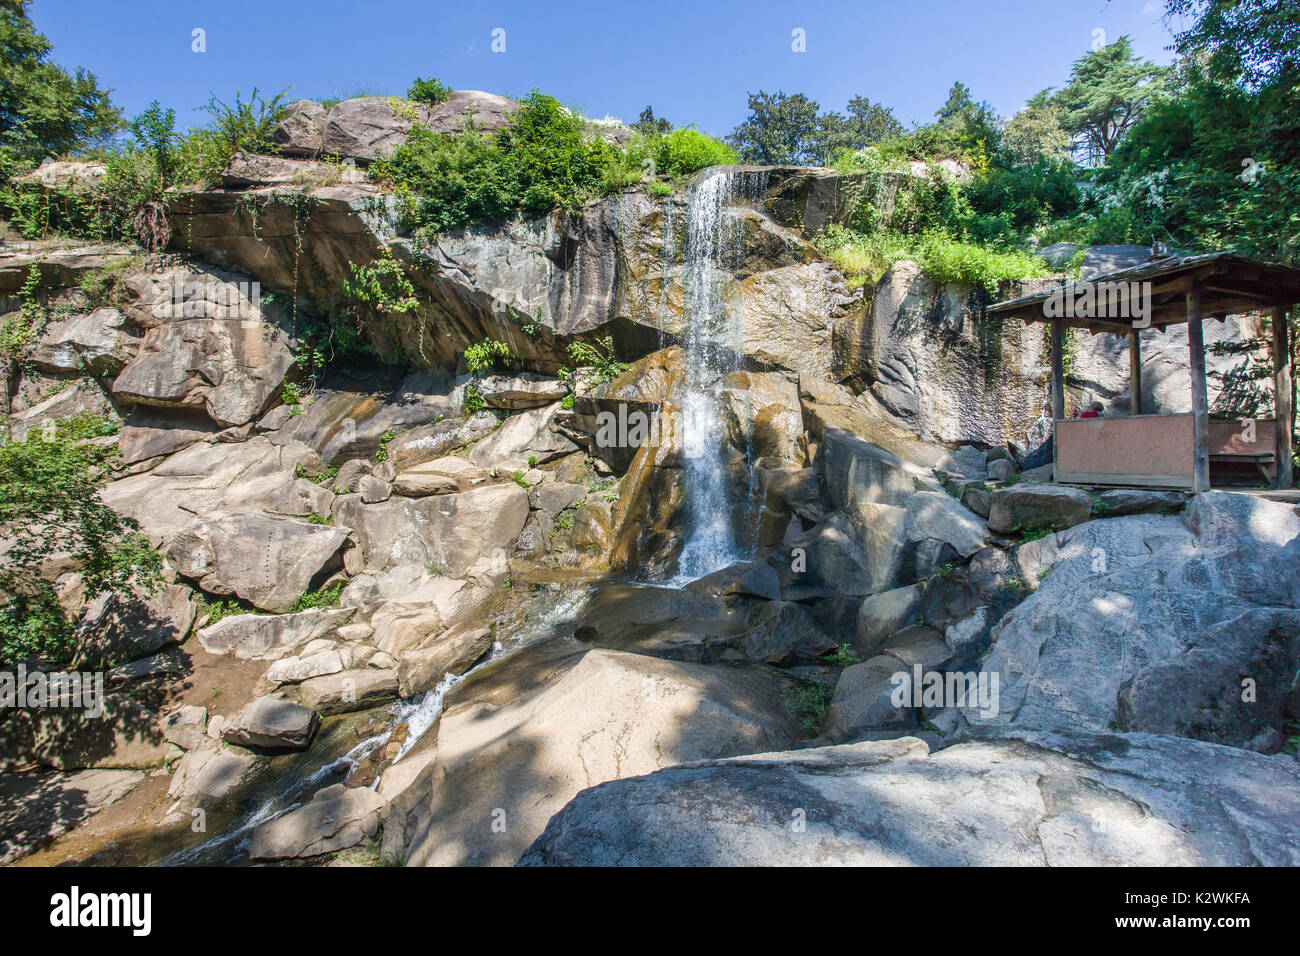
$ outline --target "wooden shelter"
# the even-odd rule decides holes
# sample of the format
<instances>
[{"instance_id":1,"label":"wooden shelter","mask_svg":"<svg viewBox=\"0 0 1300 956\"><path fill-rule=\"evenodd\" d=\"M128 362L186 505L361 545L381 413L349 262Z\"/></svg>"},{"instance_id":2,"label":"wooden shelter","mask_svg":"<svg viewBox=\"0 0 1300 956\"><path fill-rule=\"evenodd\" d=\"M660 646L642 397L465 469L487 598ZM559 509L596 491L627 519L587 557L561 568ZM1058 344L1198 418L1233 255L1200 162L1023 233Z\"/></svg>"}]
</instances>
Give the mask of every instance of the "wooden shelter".
<instances>
[{"instance_id":1,"label":"wooden shelter","mask_svg":"<svg viewBox=\"0 0 1300 956\"><path fill-rule=\"evenodd\" d=\"M1300 301L1300 270L1222 252L1195 256L1168 256L1137 266L1027 295L989 307L989 313L1050 324L1051 390L1056 479L1063 482L1174 487L1201 491L1210 488L1210 459L1253 461L1270 475L1276 488L1291 488L1292 427L1292 369L1288 345L1287 310ZM1204 351L1203 320L1248 312L1265 312L1271 316L1274 367L1274 418L1256 420L1250 428L1236 422L1210 422ZM1067 327L1128 336L1132 401L1131 416L1067 419L1065 413L1063 337ZM1187 322L1191 376L1191 414L1146 416L1142 411L1140 330L1147 327L1160 331Z\"/></svg>"}]
</instances>

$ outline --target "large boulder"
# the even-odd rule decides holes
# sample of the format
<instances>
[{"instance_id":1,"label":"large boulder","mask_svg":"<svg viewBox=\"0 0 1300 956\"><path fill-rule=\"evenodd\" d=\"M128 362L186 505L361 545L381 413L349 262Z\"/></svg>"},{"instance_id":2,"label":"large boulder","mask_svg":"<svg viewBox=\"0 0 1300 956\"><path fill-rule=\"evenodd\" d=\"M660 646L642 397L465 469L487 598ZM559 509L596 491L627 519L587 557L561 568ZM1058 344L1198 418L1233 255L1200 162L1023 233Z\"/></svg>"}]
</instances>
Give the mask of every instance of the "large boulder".
<instances>
[{"instance_id":1,"label":"large boulder","mask_svg":"<svg viewBox=\"0 0 1300 956\"><path fill-rule=\"evenodd\" d=\"M593 650L538 684L519 660L456 689L438 726L432 800L406 854L409 865L484 864L510 865L541 832L550 816L579 791L606 780L643 773L680 761L779 748L793 740L793 728L771 678L747 669L688 664L605 650ZM533 689L502 695L521 676Z\"/></svg>"},{"instance_id":2,"label":"large boulder","mask_svg":"<svg viewBox=\"0 0 1300 956\"><path fill-rule=\"evenodd\" d=\"M491 628L471 624L451 628L439 635L430 645L404 654L396 667L400 696L407 698L436 686L448 674L462 675L492 647Z\"/></svg>"},{"instance_id":3,"label":"large boulder","mask_svg":"<svg viewBox=\"0 0 1300 956\"><path fill-rule=\"evenodd\" d=\"M1039 376L1042 366L1042 340L1039 328L983 314L970 290L938 284L912 261L894 263L877 285L871 299L871 317L858 360L871 393L912 431L926 440L950 442L971 441L993 444L1022 439L1041 412L1044 396Z\"/></svg>"},{"instance_id":4,"label":"large boulder","mask_svg":"<svg viewBox=\"0 0 1300 956\"><path fill-rule=\"evenodd\" d=\"M475 90L458 90L451 92L446 100L430 108L427 123L430 128L439 133L452 134L459 132L468 124L477 129L494 131L508 124L510 114L519 108L518 102L508 97Z\"/></svg>"},{"instance_id":5,"label":"large boulder","mask_svg":"<svg viewBox=\"0 0 1300 956\"><path fill-rule=\"evenodd\" d=\"M348 788L336 783L317 792L308 804L254 829L249 848L250 859L259 860L313 857L354 846L377 834L386 800L368 787Z\"/></svg>"},{"instance_id":6,"label":"large boulder","mask_svg":"<svg viewBox=\"0 0 1300 956\"><path fill-rule=\"evenodd\" d=\"M101 375L115 375L133 358L141 342L123 330L125 318L117 308L95 308L89 313L51 322L45 326L27 359L37 368L56 373L88 371Z\"/></svg>"},{"instance_id":7,"label":"large boulder","mask_svg":"<svg viewBox=\"0 0 1300 956\"><path fill-rule=\"evenodd\" d=\"M395 671L391 669L354 669L308 679L298 685L299 702L325 716L362 710L392 701L399 696L399 686Z\"/></svg>"},{"instance_id":8,"label":"large boulder","mask_svg":"<svg viewBox=\"0 0 1300 956\"><path fill-rule=\"evenodd\" d=\"M133 475L111 482L100 491L101 498L117 512L135 519L154 545L166 544L198 517L217 511L259 511L281 496L285 486L293 483L298 466L316 460L311 448L295 440L276 445L262 435L240 443L199 442L173 455L146 473Z\"/></svg>"},{"instance_id":9,"label":"large boulder","mask_svg":"<svg viewBox=\"0 0 1300 956\"><path fill-rule=\"evenodd\" d=\"M294 614L261 615L257 614L237 614L227 616L198 630L198 638L205 651L216 654L231 654L240 659L263 660L278 660L292 654L313 641L327 637L349 622L354 613L354 608L326 609L314 608Z\"/></svg>"},{"instance_id":10,"label":"large boulder","mask_svg":"<svg viewBox=\"0 0 1300 956\"><path fill-rule=\"evenodd\" d=\"M225 595L234 594L264 610L281 613L291 610L311 583L338 553L349 533L346 528L320 525L248 511L214 512L198 518L180 531L163 551L176 572L194 581L206 592Z\"/></svg>"},{"instance_id":11,"label":"large boulder","mask_svg":"<svg viewBox=\"0 0 1300 956\"><path fill-rule=\"evenodd\" d=\"M470 461L481 467L489 468L509 462L527 466L528 460L534 456L539 464L578 450L578 445L554 428L555 417L561 406L556 403L549 406L527 410L507 418L498 429L477 443L470 453Z\"/></svg>"},{"instance_id":12,"label":"large boulder","mask_svg":"<svg viewBox=\"0 0 1300 956\"><path fill-rule=\"evenodd\" d=\"M93 599L85 611L75 633L76 647L74 666L104 669L153 654L166 647L184 642L198 611L191 589L178 585L165 585L152 592L106 592Z\"/></svg>"},{"instance_id":13,"label":"large boulder","mask_svg":"<svg viewBox=\"0 0 1300 956\"><path fill-rule=\"evenodd\" d=\"M457 494L423 498L394 497L382 503L364 504L359 495L343 495L335 504L335 520L354 529L361 545L366 570L383 570L403 564L432 567L449 577L461 577L481 558L498 550L511 549L529 515L529 493L514 483L485 486Z\"/></svg>"},{"instance_id":14,"label":"large boulder","mask_svg":"<svg viewBox=\"0 0 1300 956\"><path fill-rule=\"evenodd\" d=\"M1080 488L1047 484L1024 483L992 490L988 529L1000 533L1045 530L1062 530L1089 520L1093 507L1093 498Z\"/></svg>"},{"instance_id":15,"label":"large boulder","mask_svg":"<svg viewBox=\"0 0 1300 956\"><path fill-rule=\"evenodd\" d=\"M238 714L228 720L222 725L221 736L227 743L266 749L307 749L319 725L319 714L311 708L273 696L264 696L254 701Z\"/></svg>"},{"instance_id":16,"label":"large boulder","mask_svg":"<svg viewBox=\"0 0 1300 956\"><path fill-rule=\"evenodd\" d=\"M389 97L370 96L348 99L332 107L325 116L322 129L320 149L323 154L337 156L367 163L390 153L405 141L416 122L427 124L431 110L426 106Z\"/></svg>"},{"instance_id":17,"label":"large boulder","mask_svg":"<svg viewBox=\"0 0 1300 956\"><path fill-rule=\"evenodd\" d=\"M249 317L227 317L225 306L213 305L218 315L171 318L147 332L137 354L122 370L113 383L113 396L122 401L156 406L202 408L213 421L223 426L243 425L263 413L277 396L285 375L294 359L286 332L264 323L254 304L245 304ZM214 297L225 293L212 291Z\"/></svg>"},{"instance_id":18,"label":"large boulder","mask_svg":"<svg viewBox=\"0 0 1300 956\"><path fill-rule=\"evenodd\" d=\"M1294 866L1300 864L1300 839L1292 822L1300 812L1300 765L1210 744L1157 735L1059 735L1019 732L974 739L931 754L920 740L909 738L694 763L586 789L555 817L520 861L523 865L840 865L1073 866Z\"/></svg>"},{"instance_id":19,"label":"large boulder","mask_svg":"<svg viewBox=\"0 0 1300 956\"><path fill-rule=\"evenodd\" d=\"M264 768L264 762L255 755L246 751L222 746L212 739L204 738L198 747L190 751L177 763L167 795L178 802L178 809L187 812L196 809L215 809L235 802Z\"/></svg>"},{"instance_id":20,"label":"large boulder","mask_svg":"<svg viewBox=\"0 0 1300 956\"><path fill-rule=\"evenodd\" d=\"M323 129L327 110L318 103L308 100L300 100L289 104L285 114L271 134L271 141L285 156L314 156L321 150Z\"/></svg>"},{"instance_id":21,"label":"large boulder","mask_svg":"<svg viewBox=\"0 0 1300 956\"><path fill-rule=\"evenodd\" d=\"M1250 723L1260 732L1276 726L1279 707L1298 667L1295 611L1300 608L1300 517L1291 505L1249 495L1212 492L1196 495L1181 516L1143 515L1092 521L1020 546L1016 554L1019 582L1035 590L993 627L993 646L981 667L1000 677L1000 720L1021 726L1102 730L1121 721L1240 744ZM1177 693L1155 696L1178 680ZM1251 678L1253 690L1249 700L1243 678Z\"/></svg>"},{"instance_id":22,"label":"large boulder","mask_svg":"<svg viewBox=\"0 0 1300 956\"><path fill-rule=\"evenodd\" d=\"M525 372L519 375L490 375L479 380L478 388L485 405L490 408L499 408L513 411L552 404L564 398L569 391L568 385L558 379Z\"/></svg>"}]
</instances>

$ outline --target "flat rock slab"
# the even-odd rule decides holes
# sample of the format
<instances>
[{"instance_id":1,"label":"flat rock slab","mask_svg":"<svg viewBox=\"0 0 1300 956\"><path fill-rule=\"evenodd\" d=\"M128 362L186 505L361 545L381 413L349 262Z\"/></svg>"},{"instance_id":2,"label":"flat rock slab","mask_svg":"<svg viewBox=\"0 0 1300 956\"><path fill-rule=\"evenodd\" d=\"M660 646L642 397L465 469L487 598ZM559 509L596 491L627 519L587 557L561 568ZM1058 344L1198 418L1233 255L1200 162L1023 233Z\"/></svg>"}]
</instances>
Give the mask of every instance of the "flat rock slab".
<instances>
[{"instance_id":1,"label":"flat rock slab","mask_svg":"<svg viewBox=\"0 0 1300 956\"><path fill-rule=\"evenodd\" d=\"M982 735L932 754L921 740L909 738L683 764L638 779L613 781L583 792L551 820L545 831L519 861L521 865L764 866L886 865L959 866L1291 866L1300 865L1300 764L1206 743L1149 734L1055 735L1027 732ZM806 829L794 834L790 825L792 808L802 809Z\"/></svg>"},{"instance_id":2,"label":"flat rock slab","mask_svg":"<svg viewBox=\"0 0 1300 956\"><path fill-rule=\"evenodd\" d=\"M0 865L7 865L46 845L97 811L119 800L146 778L144 772L132 770L82 770L70 773L28 773L0 775Z\"/></svg>"},{"instance_id":3,"label":"flat rock slab","mask_svg":"<svg viewBox=\"0 0 1300 956\"><path fill-rule=\"evenodd\" d=\"M534 655L516 657L462 685L438 726L433 800L420 808L422 819L413 823L405 860L412 865L510 865L542 830L548 817L580 790L605 780L645 773L662 766L711 754L766 751L793 743L794 726L766 669L688 664L605 650L587 652L578 662L543 679L533 666L546 671L552 664L534 664ZM503 813L506 826L504 833L492 825ZM520 685L534 688L520 695Z\"/></svg>"}]
</instances>

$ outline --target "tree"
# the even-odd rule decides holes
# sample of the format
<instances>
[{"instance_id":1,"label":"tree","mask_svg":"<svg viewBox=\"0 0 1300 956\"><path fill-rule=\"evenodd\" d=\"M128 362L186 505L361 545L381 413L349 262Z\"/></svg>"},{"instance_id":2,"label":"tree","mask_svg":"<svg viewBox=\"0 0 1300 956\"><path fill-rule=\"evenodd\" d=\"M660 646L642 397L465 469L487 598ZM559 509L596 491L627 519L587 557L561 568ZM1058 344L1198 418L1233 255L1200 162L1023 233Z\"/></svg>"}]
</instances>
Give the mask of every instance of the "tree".
<instances>
[{"instance_id":1,"label":"tree","mask_svg":"<svg viewBox=\"0 0 1300 956\"><path fill-rule=\"evenodd\" d=\"M1293 0L1167 0L1165 19L1168 25L1180 18L1194 18L1193 25L1175 35L1175 49L1182 56L1202 58L1209 74L1217 80L1235 81L1240 78L1251 88L1266 85L1283 75L1300 73L1300 6Z\"/></svg>"},{"instance_id":2,"label":"tree","mask_svg":"<svg viewBox=\"0 0 1300 956\"><path fill-rule=\"evenodd\" d=\"M648 105L641 113L637 122L630 124L632 128L647 136L663 135L674 129L672 123L663 117L656 117L652 107Z\"/></svg>"},{"instance_id":3,"label":"tree","mask_svg":"<svg viewBox=\"0 0 1300 956\"><path fill-rule=\"evenodd\" d=\"M1026 103L1025 107L1008 121L1002 132L999 149L1004 160L1015 166L1027 166L1043 163L1061 162L1069 158L1072 144L1071 137L1062 124L1061 110L1051 101L1051 88L1037 94Z\"/></svg>"},{"instance_id":4,"label":"tree","mask_svg":"<svg viewBox=\"0 0 1300 956\"><path fill-rule=\"evenodd\" d=\"M82 443L82 439L112 433L116 426L102 419L87 416L61 421L51 432L36 427L23 440L0 443L0 525L8 546L0 557L0 661L15 662L37 654L60 662L70 656L72 624L60 607L47 567L72 557L89 597L133 584L149 587L156 583L161 559L139 532L135 522L117 514L100 499L97 490L105 463L103 450Z\"/></svg>"},{"instance_id":5,"label":"tree","mask_svg":"<svg viewBox=\"0 0 1300 956\"><path fill-rule=\"evenodd\" d=\"M1115 42L1088 53L1073 64L1070 81L1052 101L1062 111L1062 121L1067 132L1082 138L1094 157L1104 160L1138 121L1152 101L1160 93L1167 70L1148 60L1141 60L1133 53L1129 37L1123 35Z\"/></svg>"},{"instance_id":6,"label":"tree","mask_svg":"<svg viewBox=\"0 0 1300 956\"><path fill-rule=\"evenodd\" d=\"M748 94L749 117L727 137L727 142L735 148L744 162L768 165L815 162L820 158L822 129L818 114L819 104L800 93L788 95L779 91L775 95L761 91Z\"/></svg>"},{"instance_id":7,"label":"tree","mask_svg":"<svg viewBox=\"0 0 1300 956\"><path fill-rule=\"evenodd\" d=\"M889 108L872 102L869 98L859 95L850 99L847 106L848 122L853 138L853 148L857 149L883 142L903 134L904 128Z\"/></svg>"},{"instance_id":8,"label":"tree","mask_svg":"<svg viewBox=\"0 0 1300 956\"><path fill-rule=\"evenodd\" d=\"M967 149L979 147L986 153L991 153L996 146L1000 133L997 113L988 102L976 102L967 87L962 82L955 82L944 105L936 112L937 126L953 135L959 145Z\"/></svg>"},{"instance_id":9,"label":"tree","mask_svg":"<svg viewBox=\"0 0 1300 956\"><path fill-rule=\"evenodd\" d=\"M25 10L31 0L0 0L0 157L9 161L36 162L44 158L102 144L121 127L120 111L110 103L109 92L99 88L97 77L81 68L72 73L49 61L50 42L35 30Z\"/></svg>"}]
</instances>

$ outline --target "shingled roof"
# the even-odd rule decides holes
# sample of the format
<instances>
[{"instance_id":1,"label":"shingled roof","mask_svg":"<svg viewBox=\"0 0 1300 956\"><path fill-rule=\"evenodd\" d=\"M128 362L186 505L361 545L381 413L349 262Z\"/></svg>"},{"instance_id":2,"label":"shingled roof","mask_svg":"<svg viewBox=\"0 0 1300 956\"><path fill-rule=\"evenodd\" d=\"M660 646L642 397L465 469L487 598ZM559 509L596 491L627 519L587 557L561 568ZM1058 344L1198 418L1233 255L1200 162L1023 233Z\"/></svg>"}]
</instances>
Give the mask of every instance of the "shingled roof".
<instances>
[{"instance_id":1,"label":"shingled roof","mask_svg":"<svg viewBox=\"0 0 1300 956\"><path fill-rule=\"evenodd\" d=\"M1159 329L1187 321L1185 294L1195 287L1199 291L1202 315L1216 317L1258 311L1274 307L1288 307L1300 301L1300 269L1247 258L1230 251L1196 255L1164 257L1138 266L1051 288L989 306L988 313L1035 322L1048 322L1059 317L1048 313L1049 300L1078 302L1095 293L1102 284L1132 288L1128 284L1150 282L1150 327ZM1097 332L1126 333L1133 328L1133 319L1112 313L1075 315L1061 319L1065 325Z\"/></svg>"}]
</instances>

